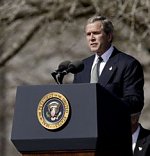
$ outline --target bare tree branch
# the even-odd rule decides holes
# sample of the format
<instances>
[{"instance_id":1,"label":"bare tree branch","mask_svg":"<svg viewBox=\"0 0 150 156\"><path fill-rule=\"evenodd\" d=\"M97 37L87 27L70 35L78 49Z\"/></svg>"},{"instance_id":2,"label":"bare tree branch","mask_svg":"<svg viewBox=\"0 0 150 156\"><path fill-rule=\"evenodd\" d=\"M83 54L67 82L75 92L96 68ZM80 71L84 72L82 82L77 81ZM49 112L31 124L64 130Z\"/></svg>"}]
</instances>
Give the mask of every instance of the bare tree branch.
<instances>
[{"instance_id":1,"label":"bare tree branch","mask_svg":"<svg viewBox=\"0 0 150 156\"><path fill-rule=\"evenodd\" d=\"M1 23L5 23L10 25L17 21L18 19L22 20L26 20L31 18L35 18L42 17L47 20L51 21L56 20L69 20L73 18L79 18L85 16L91 15L96 13L99 14L107 14L111 17L116 18L116 20L121 22L128 26L131 30L130 36L130 40L134 40L135 34L139 33L138 39L139 42L149 35L149 30L150 20L148 15L150 15L150 2L147 0L132 0L134 1L126 0L117 0L117 3L113 1L109 1L87 0L88 1L82 0L78 0L74 1L74 0L69 1L63 0L48 0L44 1L38 0L22 0L16 4L11 2L3 4L3 7L0 7L0 12L1 14L0 19ZM6 57L4 57L1 52L0 67L2 67L21 50L32 37L36 32L37 28L40 29L39 24L34 26L33 30L29 31L18 43L13 43L12 50L8 51ZM111 9L116 7L117 8L111 11ZM6 10L11 10L7 13ZM143 23L143 16L145 21ZM113 11L114 17L112 14Z\"/></svg>"},{"instance_id":2,"label":"bare tree branch","mask_svg":"<svg viewBox=\"0 0 150 156\"><path fill-rule=\"evenodd\" d=\"M7 56L3 57L0 58L0 67L2 67L12 58L17 54L18 54L21 49L27 44L34 34L38 31L41 26L41 23L43 23L45 19L45 17L41 17L43 18L40 18L34 27L28 32L26 33L24 37L22 37L18 43L14 43L13 46L9 52L7 52L8 54Z\"/></svg>"}]
</instances>

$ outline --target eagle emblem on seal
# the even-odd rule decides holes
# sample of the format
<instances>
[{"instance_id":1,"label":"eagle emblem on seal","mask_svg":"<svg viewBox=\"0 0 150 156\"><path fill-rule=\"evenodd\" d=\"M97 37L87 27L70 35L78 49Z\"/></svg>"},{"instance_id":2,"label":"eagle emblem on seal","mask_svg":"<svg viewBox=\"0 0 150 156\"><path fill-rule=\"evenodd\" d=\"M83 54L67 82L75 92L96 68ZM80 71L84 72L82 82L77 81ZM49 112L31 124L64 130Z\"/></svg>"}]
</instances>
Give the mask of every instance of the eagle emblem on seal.
<instances>
[{"instance_id":1,"label":"eagle emblem on seal","mask_svg":"<svg viewBox=\"0 0 150 156\"><path fill-rule=\"evenodd\" d=\"M47 108L48 106L48 111L46 112L46 116L50 118L51 121L54 121L59 119L59 118L62 113L60 109L60 104L54 101L55 102L50 102L52 103L48 104Z\"/></svg>"}]
</instances>

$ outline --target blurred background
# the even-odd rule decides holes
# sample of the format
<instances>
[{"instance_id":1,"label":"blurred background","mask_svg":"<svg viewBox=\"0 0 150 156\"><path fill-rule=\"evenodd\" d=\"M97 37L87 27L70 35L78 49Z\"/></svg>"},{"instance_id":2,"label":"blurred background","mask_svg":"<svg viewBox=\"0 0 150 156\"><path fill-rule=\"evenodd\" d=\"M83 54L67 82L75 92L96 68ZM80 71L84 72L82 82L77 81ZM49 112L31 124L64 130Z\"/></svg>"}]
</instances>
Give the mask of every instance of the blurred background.
<instances>
[{"instance_id":1,"label":"blurred background","mask_svg":"<svg viewBox=\"0 0 150 156\"><path fill-rule=\"evenodd\" d=\"M93 15L98 14L104 15L110 18L114 24L115 34L114 45L119 49L137 58L141 63L144 69L145 83L144 89L145 93L145 104L140 121L144 127L150 129L150 67L150 1L148 0L89 0L14 0L0 0L0 156L20 156L20 153L15 148L10 139L14 112L15 99L17 86L22 85L35 85L54 84L55 82L51 76L51 72L57 69L59 63L66 60L81 60L91 54L87 46L85 38L84 28L87 18ZM73 75L71 73L65 77L64 83L72 83Z\"/></svg>"}]
</instances>

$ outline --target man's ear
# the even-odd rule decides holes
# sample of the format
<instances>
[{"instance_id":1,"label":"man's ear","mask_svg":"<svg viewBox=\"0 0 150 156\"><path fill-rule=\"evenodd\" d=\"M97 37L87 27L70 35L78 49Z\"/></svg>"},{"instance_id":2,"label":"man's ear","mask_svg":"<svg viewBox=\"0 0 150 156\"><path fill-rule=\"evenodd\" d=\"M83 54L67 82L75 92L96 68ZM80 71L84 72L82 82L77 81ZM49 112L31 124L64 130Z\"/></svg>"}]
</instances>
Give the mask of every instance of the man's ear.
<instances>
[{"instance_id":1,"label":"man's ear","mask_svg":"<svg viewBox=\"0 0 150 156\"><path fill-rule=\"evenodd\" d=\"M113 38L113 33L109 33L108 36L108 41L111 42L112 42Z\"/></svg>"}]
</instances>

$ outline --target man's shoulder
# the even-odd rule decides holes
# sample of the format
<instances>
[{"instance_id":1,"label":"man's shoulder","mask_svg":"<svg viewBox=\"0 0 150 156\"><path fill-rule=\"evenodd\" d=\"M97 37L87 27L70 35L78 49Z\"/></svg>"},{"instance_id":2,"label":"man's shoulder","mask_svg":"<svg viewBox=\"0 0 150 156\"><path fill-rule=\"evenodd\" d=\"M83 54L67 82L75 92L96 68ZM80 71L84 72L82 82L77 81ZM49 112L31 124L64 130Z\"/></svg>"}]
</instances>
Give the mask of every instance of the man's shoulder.
<instances>
[{"instance_id":1,"label":"man's shoulder","mask_svg":"<svg viewBox=\"0 0 150 156\"><path fill-rule=\"evenodd\" d=\"M140 124L141 131L143 131L150 134L150 129L146 128L145 128L141 125Z\"/></svg>"},{"instance_id":2,"label":"man's shoulder","mask_svg":"<svg viewBox=\"0 0 150 156\"><path fill-rule=\"evenodd\" d=\"M144 127L140 125L140 136L141 136L149 138L149 142L150 140L150 130L145 128Z\"/></svg>"},{"instance_id":3,"label":"man's shoulder","mask_svg":"<svg viewBox=\"0 0 150 156\"><path fill-rule=\"evenodd\" d=\"M115 56L121 61L123 62L121 63L126 62L130 63L131 61L131 63L134 62L140 64L139 60L138 60L133 56L127 52L125 52L121 51L114 47L114 50L112 56Z\"/></svg>"},{"instance_id":4,"label":"man's shoulder","mask_svg":"<svg viewBox=\"0 0 150 156\"><path fill-rule=\"evenodd\" d=\"M127 59L131 59L132 60L136 59L136 58L127 52L118 50L118 49L114 47L114 51L112 51L121 57Z\"/></svg>"}]
</instances>

